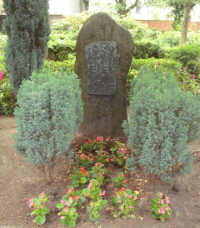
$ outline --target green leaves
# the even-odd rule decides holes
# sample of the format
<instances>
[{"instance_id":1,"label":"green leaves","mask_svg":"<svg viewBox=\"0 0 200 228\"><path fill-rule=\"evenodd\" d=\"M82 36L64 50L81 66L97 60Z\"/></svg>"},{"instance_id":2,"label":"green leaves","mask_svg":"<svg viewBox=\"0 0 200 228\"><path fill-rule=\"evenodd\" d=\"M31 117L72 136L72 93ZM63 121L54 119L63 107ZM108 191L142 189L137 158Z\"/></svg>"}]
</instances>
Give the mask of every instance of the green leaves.
<instances>
[{"instance_id":1,"label":"green leaves","mask_svg":"<svg viewBox=\"0 0 200 228\"><path fill-rule=\"evenodd\" d=\"M35 216L37 217L35 219L37 224L39 225L43 225L46 221L46 217L43 215L39 216Z\"/></svg>"},{"instance_id":2,"label":"green leaves","mask_svg":"<svg viewBox=\"0 0 200 228\"><path fill-rule=\"evenodd\" d=\"M36 224L41 225L43 225L46 221L46 215L50 213L50 209L45 206L46 201L48 200L48 197L44 192L42 193L37 197L33 199L30 199L29 202L29 207L33 208L33 210L30 215L32 216L36 216L34 220Z\"/></svg>"},{"instance_id":3,"label":"green leaves","mask_svg":"<svg viewBox=\"0 0 200 228\"><path fill-rule=\"evenodd\" d=\"M57 203L56 206L59 210L60 209L64 208L64 204L60 203Z\"/></svg>"}]
</instances>

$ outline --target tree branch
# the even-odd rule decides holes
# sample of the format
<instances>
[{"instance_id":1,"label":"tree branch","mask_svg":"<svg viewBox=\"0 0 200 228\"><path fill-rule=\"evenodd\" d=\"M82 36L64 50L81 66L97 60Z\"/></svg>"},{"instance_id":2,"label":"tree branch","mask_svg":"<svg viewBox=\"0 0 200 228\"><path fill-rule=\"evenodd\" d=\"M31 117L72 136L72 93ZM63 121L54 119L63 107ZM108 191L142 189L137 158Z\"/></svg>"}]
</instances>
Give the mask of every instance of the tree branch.
<instances>
[{"instance_id":1,"label":"tree branch","mask_svg":"<svg viewBox=\"0 0 200 228\"><path fill-rule=\"evenodd\" d=\"M136 0L134 4L133 4L129 7L128 7L126 11L128 12L134 8L137 7L137 6L139 2L139 0Z\"/></svg>"}]
</instances>

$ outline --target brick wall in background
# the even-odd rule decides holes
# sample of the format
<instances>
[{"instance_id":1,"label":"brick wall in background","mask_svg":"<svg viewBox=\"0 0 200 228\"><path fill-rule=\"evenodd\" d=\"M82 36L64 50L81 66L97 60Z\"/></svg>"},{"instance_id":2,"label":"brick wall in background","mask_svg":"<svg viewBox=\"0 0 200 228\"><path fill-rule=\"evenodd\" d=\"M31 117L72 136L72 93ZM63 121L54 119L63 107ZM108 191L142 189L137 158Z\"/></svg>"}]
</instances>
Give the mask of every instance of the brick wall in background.
<instances>
[{"instance_id":1,"label":"brick wall in background","mask_svg":"<svg viewBox=\"0 0 200 228\"><path fill-rule=\"evenodd\" d=\"M172 25L171 27L172 22L171 21L157 20L136 20L141 23L147 24L149 28L156 28L161 31L169 31L173 30ZM189 27L189 29L193 31L197 31L200 30L200 22L190 22Z\"/></svg>"}]
</instances>

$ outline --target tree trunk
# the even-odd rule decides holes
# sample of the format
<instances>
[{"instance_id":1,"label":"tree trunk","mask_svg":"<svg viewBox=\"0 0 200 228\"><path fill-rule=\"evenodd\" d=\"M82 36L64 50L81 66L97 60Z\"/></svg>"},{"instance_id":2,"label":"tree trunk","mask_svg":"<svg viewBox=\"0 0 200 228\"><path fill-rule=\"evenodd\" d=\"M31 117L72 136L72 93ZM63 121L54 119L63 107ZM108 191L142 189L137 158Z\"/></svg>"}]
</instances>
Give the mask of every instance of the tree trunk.
<instances>
[{"instance_id":1,"label":"tree trunk","mask_svg":"<svg viewBox=\"0 0 200 228\"><path fill-rule=\"evenodd\" d=\"M49 184L53 183L54 179L54 174L53 176L54 170L54 165L46 165L44 169L45 171L45 173L46 179Z\"/></svg>"},{"instance_id":2,"label":"tree trunk","mask_svg":"<svg viewBox=\"0 0 200 228\"><path fill-rule=\"evenodd\" d=\"M81 12L86 11L90 10L89 9L89 0L80 0L80 10Z\"/></svg>"},{"instance_id":3,"label":"tree trunk","mask_svg":"<svg viewBox=\"0 0 200 228\"><path fill-rule=\"evenodd\" d=\"M180 43L182 44L186 42L187 38L188 26L189 26L190 16L191 9L192 9L194 5L190 4L185 4L184 9L184 15L182 27L181 34L181 38Z\"/></svg>"}]
</instances>

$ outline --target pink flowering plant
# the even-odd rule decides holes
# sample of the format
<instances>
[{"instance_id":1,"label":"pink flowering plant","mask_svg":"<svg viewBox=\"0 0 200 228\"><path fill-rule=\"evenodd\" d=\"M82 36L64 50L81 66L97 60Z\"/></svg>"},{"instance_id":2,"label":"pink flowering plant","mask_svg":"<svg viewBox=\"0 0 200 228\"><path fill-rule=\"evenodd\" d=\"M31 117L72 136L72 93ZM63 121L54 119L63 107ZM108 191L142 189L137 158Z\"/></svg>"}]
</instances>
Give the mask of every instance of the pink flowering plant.
<instances>
[{"instance_id":1,"label":"pink flowering plant","mask_svg":"<svg viewBox=\"0 0 200 228\"><path fill-rule=\"evenodd\" d=\"M78 187L82 185L88 184L89 182L89 175L87 170L83 167L80 168L75 170L75 172L71 177L73 187L77 188Z\"/></svg>"},{"instance_id":2,"label":"pink flowering plant","mask_svg":"<svg viewBox=\"0 0 200 228\"><path fill-rule=\"evenodd\" d=\"M39 225L43 225L46 221L46 215L50 213L50 209L45 205L48 199L48 196L43 191L38 197L29 199L29 207L33 209L32 213L31 211L31 216L35 216L33 222Z\"/></svg>"},{"instance_id":3,"label":"pink flowering plant","mask_svg":"<svg viewBox=\"0 0 200 228\"><path fill-rule=\"evenodd\" d=\"M60 221L63 226L68 225L70 227L75 227L76 225L76 221L78 217L78 214L76 208L72 207L64 207L58 214L60 217Z\"/></svg>"},{"instance_id":4,"label":"pink flowering plant","mask_svg":"<svg viewBox=\"0 0 200 228\"><path fill-rule=\"evenodd\" d=\"M111 163L121 167L125 164L126 160L128 157L128 150L126 145L118 140L113 139L110 137L105 138L101 136L97 136L97 137L93 139L89 138L84 144L83 143L78 151L78 153L77 162L78 166L87 167L92 167L96 161L104 164L111 164Z\"/></svg>"},{"instance_id":5,"label":"pink flowering plant","mask_svg":"<svg viewBox=\"0 0 200 228\"><path fill-rule=\"evenodd\" d=\"M94 201L98 200L101 197L105 195L105 191L102 191L100 187L100 182L99 184L98 180L94 179L91 179L89 185L88 185L86 189L85 187L82 191L82 194L89 199L93 200Z\"/></svg>"},{"instance_id":6,"label":"pink flowering plant","mask_svg":"<svg viewBox=\"0 0 200 228\"><path fill-rule=\"evenodd\" d=\"M126 160L128 155L127 156L128 151L127 153L127 147L124 145L126 144L124 144L119 141L115 141L113 146L111 147L112 157L114 161L114 163L121 167L124 165L125 165Z\"/></svg>"},{"instance_id":7,"label":"pink flowering plant","mask_svg":"<svg viewBox=\"0 0 200 228\"><path fill-rule=\"evenodd\" d=\"M89 155L85 154L87 153L81 153L83 154L79 154L81 155L77 157L77 161L76 162L79 167L83 167L86 168L91 166L94 165L95 162L93 157Z\"/></svg>"},{"instance_id":8,"label":"pink flowering plant","mask_svg":"<svg viewBox=\"0 0 200 228\"><path fill-rule=\"evenodd\" d=\"M0 80L4 79L3 78L3 72L0 72Z\"/></svg>"},{"instance_id":9,"label":"pink flowering plant","mask_svg":"<svg viewBox=\"0 0 200 228\"><path fill-rule=\"evenodd\" d=\"M125 178L125 176L121 171L120 174L119 172L115 178L114 177L114 182L117 188L126 187L127 187L127 183L126 185L127 181Z\"/></svg>"},{"instance_id":10,"label":"pink flowering plant","mask_svg":"<svg viewBox=\"0 0 200 228\"><path fill-rule=\"evenodd\" d=\"M170 217L172 213L172 210L170 206L170 202L169 197L160 192L158 193L156 193L156 197L152 199L151 205L152 207L152 213L153 217L162 221L164 221Z\"/></svg>"},{"instance_id":11,"label":"pink flowering plant","mask_svg":"<svg viewBox=\"0 0 200 228\"><path fill-rule=\"evenodd\" d=\"M63 197L59 204L58 202L56 205L56 206L60 211L59 210L58 216L60 216L60 221L62 225L67 225L71 227L73 227L76 225L76 221L78 217L78 215L76 207L79 206L79 202L81 197L79 196L80 192L76 191L72 188L70 189L69 189Z\"/></svg>"},{"instance_id":12,"label":"pink flowering plant","mask_svg":"<svg viewBox=\"0 0 200 228\"><path fill-rule=\"evenodd\" d=\"M114 192L115 194L112 201L115 208L113 214L114 217L118 217L120 216L127 217L134 213L134 211L139 192L137 191L133 192L129 189L125 189L123 186L119 191L115 189Z\"/></svg>"},{"instance_id":13,"label":"pink flowering plant","mask_svg":"<svg viewBox=\"0 0 200 228\"><path fill-rule=\"evenodd\" d=\"M91 179L96 179L98 182L100 186L104 184L105 180L105 175L107 172L107 171L104 166L104 164L98 162L96 163L95 164L89 172L89 175Z\"/></svg>"},{"instance_id":14,"label":"pink flowering plant","mask_svg":"<svg viewBox=\"0 0 200 228\"><path fill-rule=\"evenodd\" d=\"M107 200L105 200L101 198L100 198L95 201L91 201L89 205L90 206L87 206L88 213L89 215L89 219L94 222L97 223L97 222L101 215L101 212L103 209L107 204Z\"/></svg>"}]
</instances>

